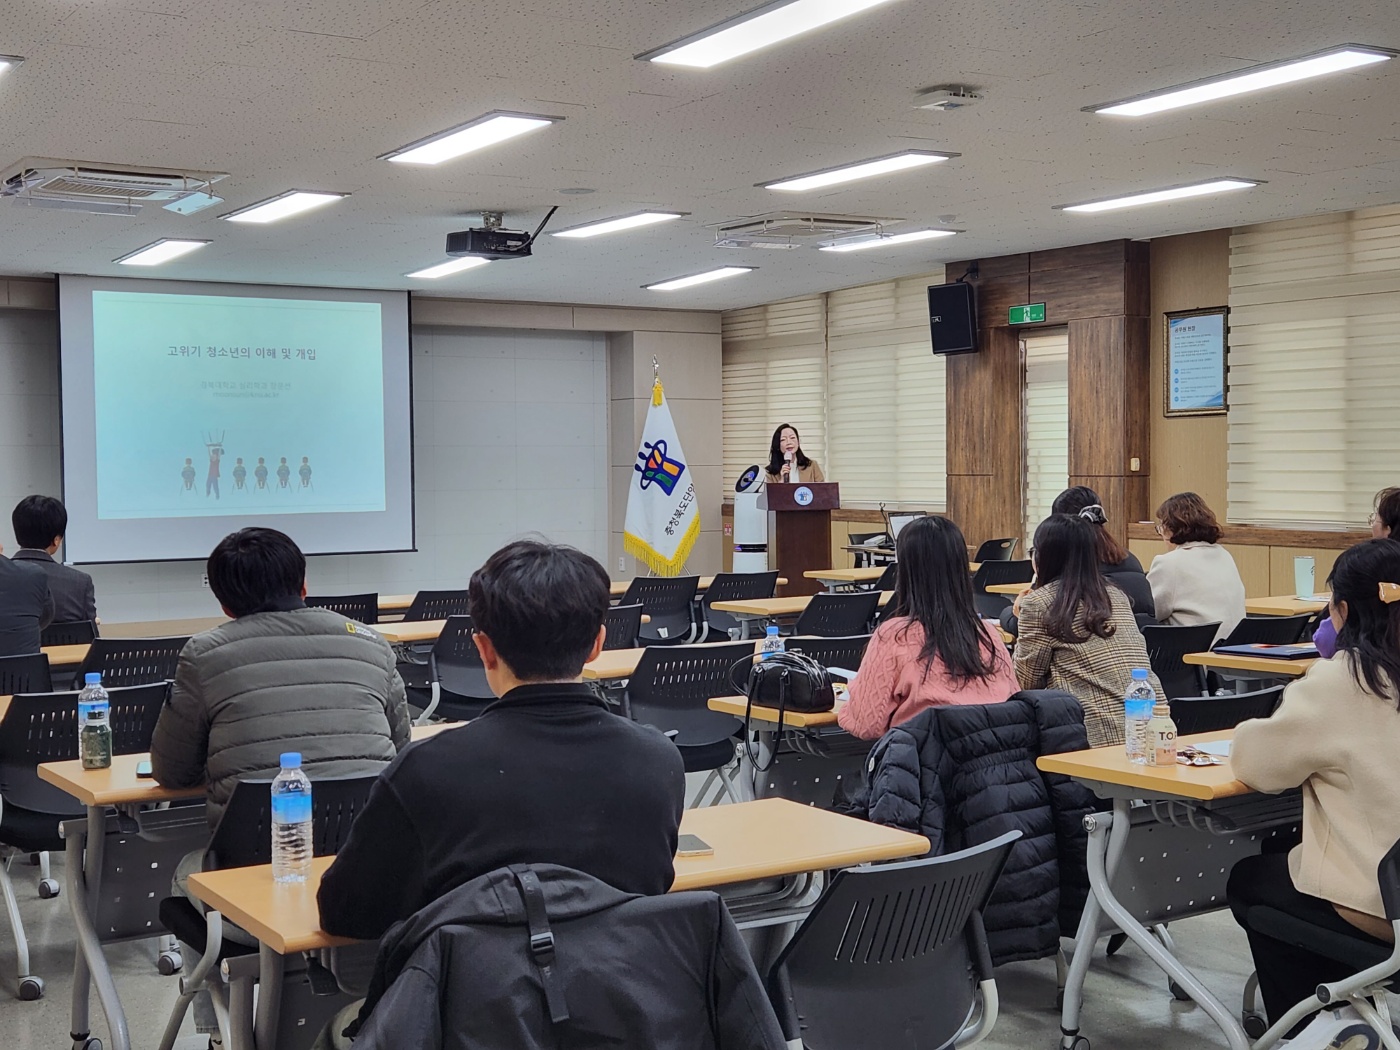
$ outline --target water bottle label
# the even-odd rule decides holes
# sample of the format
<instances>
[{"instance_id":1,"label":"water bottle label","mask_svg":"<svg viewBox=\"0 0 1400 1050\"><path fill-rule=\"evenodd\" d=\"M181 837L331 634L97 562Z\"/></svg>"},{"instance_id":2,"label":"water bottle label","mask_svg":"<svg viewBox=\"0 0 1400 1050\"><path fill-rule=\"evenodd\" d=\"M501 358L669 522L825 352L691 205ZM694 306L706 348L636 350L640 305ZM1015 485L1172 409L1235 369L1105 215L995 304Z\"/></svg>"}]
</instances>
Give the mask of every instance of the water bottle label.
<instances>
[{"instance_id":1,"label":"water bottle label","mask_svg":"<svg viewBox=\"0 0 1400 1050\"><path fill-rule=\"evenodd\" d=\"M312 802L309 794L290 793L282 795L274 795L271 800L272 818L275 823L288 824L300 823L312 820Z\"/></svg>"}]
</instances>

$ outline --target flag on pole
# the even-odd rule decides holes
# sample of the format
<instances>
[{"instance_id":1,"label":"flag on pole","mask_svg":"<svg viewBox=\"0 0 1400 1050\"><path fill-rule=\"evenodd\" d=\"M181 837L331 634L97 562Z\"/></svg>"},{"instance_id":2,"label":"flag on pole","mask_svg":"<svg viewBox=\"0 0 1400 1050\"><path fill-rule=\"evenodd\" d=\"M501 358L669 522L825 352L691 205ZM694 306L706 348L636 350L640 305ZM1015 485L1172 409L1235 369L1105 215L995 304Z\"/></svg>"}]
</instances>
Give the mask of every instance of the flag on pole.
<instances>
[{"instance_id":1,"label":"flag on pole","mask_svg":"<svg viewBox=\"0 0 1400 1050\"><path fill-rule=\"evenodd\" d=\"M688 468L658 374L655 380L640 447L629 486L624 535L624 550L648 566L653 573L664 576L679 576L699 536L701 524L692 472Z\"/></svg>"}]
</instances>

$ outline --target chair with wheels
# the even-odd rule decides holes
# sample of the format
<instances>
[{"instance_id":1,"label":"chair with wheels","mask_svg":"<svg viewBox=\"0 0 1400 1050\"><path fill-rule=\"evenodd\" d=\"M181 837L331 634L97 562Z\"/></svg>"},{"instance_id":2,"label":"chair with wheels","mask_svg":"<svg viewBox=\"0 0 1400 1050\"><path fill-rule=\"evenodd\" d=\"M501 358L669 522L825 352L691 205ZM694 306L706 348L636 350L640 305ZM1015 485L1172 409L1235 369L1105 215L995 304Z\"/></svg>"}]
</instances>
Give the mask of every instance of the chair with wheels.
<instances>
[{"instance_id":1,"label":"chair with wheels","mask_svg":"<svg viewBox=\"0 0 1400 1050\"><path fill-rule=\"evenodd\" d=\"M130 638L99 638L93 641L75 677L75 682L82 682L87 673L101 673L103 686L109 690L115 687L142 685L174 679L180 653L190 638L186 637Z\"/></svg>"},{"instance_id":2,"label":"chair with wheels","mask_svg":"<svg viewBox=\"0 0 1400 1050\"><path fill-rule=\"evenodd\" d=\"M1184 663L1183 657L1188 654L1204 652L1210 648L1220 626L1219 621L1205 624L1188 626L1146 625L1141 628L1152 669L1163 687L1165 698L1199 696L1205 692L1204 668Z\"/></svg>"},{"instance_id":3,"label":"chair with wheels","mask_svg":"<svg viewBox=\"0 0 1400 1050\"><path fill-rule=\"evenodd\" d=\"M769 991L789 1038L811 1047L965 1047L982 1040L996 1024L999 999L981 915L1020 831L1012 831L985 843L953 854L840 870L768 972Z\"/></svg>"},{"instance_id":4,"label":"chair with wheels","mask_svg":"<svg viewBox=\"0 0 1400 1050\"><path fill-rule=\"evenodd\" d=\"M99 636L96 622L89 620L53 622L41 631L41 647L88 644Z\"/></svg>"},{"instance_id":5,"label":"chair with wheels","mask_svg":"<svg viewBox=\"0 0 1400 1050\"><path fill-rule=\"evenodd\" d=\"M671 736L681 754L686 772L710 772L692 804L698 807L716 779L720 784L711 805L727 794L732 802L740 800L729 770L736 760L735 734L741 728L738 718L708 709L708 699L733 694L729 671L737 662L754 657L754 643L748 641L717 644L646 648L626 687L625 712L637 722L653 726Z\"/></svg>"},{"instance_id":6,"label":"chair with wheels","mask_svg":"<svg viewBox=\"0 0 1400 1050\"><path fill-rule=\"evenodd\" d=\"M83 818L83 808L67 793L39 778L37 768L42 763L78 759L77 692L44 693L14 695L0 720L0 889L14 934L18 960L19 998L29 1000L42 997L44 980L30 973L28 946L8 868L13 855L40 854L39 897L49 899L58 896L60 887L50 874L48 853L65 849L58 827L63 820ZM149 750L153 730L167 693L167 683L109 689L113 754L134 754Z\"/></svg>"},{"instance_id":7,"label":"chair with wheels","mask_svg":"<svg viewBox=\"0 0 1400 1050\"><path fill-rule=\"evenodd\" d=\"M878 607L880 595L876 590L852 593L820 593L813 595L793 627L793 635L800 635L832 638L868 633Z\"/></svg>"},{"instance_id":8,"label":"chair with wheels","mask_svg":"<svg viewBox=\"0 0 1400 1050\"><path fill-rule=\"evenodd\" d=\"M379 598L377 592L360 594L336 596L307 596L304 601L308 607L329 609L351 620L368 625L373 625L378 622Z\"/></svg>"},{"instance_id":9,"label":"chair with wheels","mask_svg":"<svg viewBox=\"0 0 1400 1050\"><path fill-rule=\"evenodd\" d=\"M637 577L632 580L619 604L628 605L640 604L651 621L639 627L639 643L645 646L687 644L698 638L698 630L692 605L698 589L699 576L678 577Z\"/></svg>"},{"instance_id":10,"label":"chair with wheels","mask_svg":"<svg viewBox=\"0 0 1400 1050\"><path fill-rule=\"evenodd\" d=\"M736 637L740 627L738 620L726 613L713 610L712 605L718 601L734 601L771 598L775 593L779 572L774 570L760 573L720 573L715 576L710 586L700 598L701 630L698 641L727 641Z\"/></svg>"},{"instance_id":11,"label":"chair with wheels","mask_svg":"<svg viewBox=\"0 0 1400 1050\"><path fill-rule=\"evenodd\" d=\"M199 990L209 990L213 996L225 1046L229 1046L227 991L218 974L218 963L235 956L256 954L259 949L227 938L221 916L216 911L205 914L186 896L164 897L159 906L160 923L183 944L198 952L202 958L189 978L185 979L160 1044L161 1050L172 1047L190 1005ZM270 780L239 781L212 836L205 857L204 870L270 864L272 835ZM378 774L312 779L312 838L315 857L334 856L348 837L355 816L364 806ZM350 999L342 994L321 1006L322 1024ZM313 1034L321 1027L304 1026Z\"/></svg>"},{"instance_id":12,"label":"chair with wheels","mask_svg":"<svg viewBox=\"0 0 1400 1050\"><path fill-rule=\"evenodd\" d=\"M45 693L52 690L52 682L48 655L41 653L0 657L0 695L9 695L21 693Z\"/></svg>"},{"instance_id":13,"label":"chair with wheels","mask_svg":"<svg viewBox=\"0 0 1400 1050\"><path fill-rule=\"evenodd\" d=\"M980 617L988 619L998 619L1002 611L1012 605L1014 599L1007 595L987 593L987 587L994 585L1015 584L1030 584L1034 574L1031 562L1027 560L1006 560L982 561L972 580L975 607Z\"/></svg>"},{"instance_id":14,"label":"chair with wheels","mask_svg":"<svg viewBox=\"0 0 1400 1050\"><path fill-rule=\"evenodd\" d=\"M469 615L468 590L419 590L402 618L404 622L414 622L443 619L459 615Z\"/></svg>"},{"instance_id":15,"label":"chair with wheels","mask_svg":"<svg viewBox=\"0 0 1400 1050\"><path fill-rule=\"evenodd\" d=\"M604 650L628 649L637 647L643 612L641 604L610 606L604 618L605 634Z\"/></svg>"},{"instance_id":16,"label":"chair with wheels","mask_svg":"<svg viewBox=\"0 0 1400 1050\"><path fill-rule=\"evenodd\" d=\"M1229 636L1218 644L1223 645L1261 644L1278 645L1292 644L1311 640L1310 634L1305 637L1304 633L1314 616L1310 612L1287 616L1248 616L1239 622Z\"/></svg>"},{"instance_id":17,"label":"chair with wheels","mask_svg":"<svg viewBox=\"0 0 1400 1050\"><path fill-rule=\"evenodd\" d=\"M1173 697L1170 702L1171 716L1177 727L1178 736L1232 729L1246 719L1269 717L1277 707L1285 687L1281 684L1251 692L1213 696L1185 696Z\"/></svg>"},{"instance_id":18,"label":"chair with wheels","mask_svg":"<svg viewBox=\"0 0 1400 1050\"><path fill-rule=\"evenodd\" d=\"M472 621L470 615L450 616L428 654L429 675L431 684L431 702L414 722L425 725L434 716L450 721L467 721L478 716L496 699L487 681L484 665L472 637Z\"/></svg>"},{"instance_id":19,"label":"chair with wheels","mask_svg":"<svg viewBox=\"0 0 1400 1050\"><path fill-rule=\"evenodd\" d=\"M970 560L979 564L991 561L1010 561L1018 544L1018 540L1014 538L990 539L982 543Z\"/></svg>"}]
</instances>

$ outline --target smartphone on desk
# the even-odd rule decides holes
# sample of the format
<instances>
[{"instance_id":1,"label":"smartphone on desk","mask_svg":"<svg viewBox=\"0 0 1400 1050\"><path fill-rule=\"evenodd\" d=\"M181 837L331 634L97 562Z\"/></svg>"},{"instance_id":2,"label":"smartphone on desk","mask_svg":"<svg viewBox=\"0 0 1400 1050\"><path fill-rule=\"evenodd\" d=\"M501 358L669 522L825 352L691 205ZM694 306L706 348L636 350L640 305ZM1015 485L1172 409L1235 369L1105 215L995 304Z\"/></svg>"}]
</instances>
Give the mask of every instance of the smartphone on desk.
<instances>
[{"instance_id":1,"label":"smartphone on desk","mask_svg":"<svg viewBox=\"0 0 1400 1050\"><path fill-rule=\"evenodd\" d=\"M138 762L136 769L136 777L139 779L153 779L152 763L148 760Z\"/></svg>"},{"instance_id":2,"label":"smartphone on desk","mask_svg":"<svg viewBox=\"0 0 1400 1050\"><path fill-rule=\"evenodd\" d=\"M713 855L714 851L712 847L698 836L691 834L679 834L677 857L699 857Z\"/></svg>"}]
</instances>

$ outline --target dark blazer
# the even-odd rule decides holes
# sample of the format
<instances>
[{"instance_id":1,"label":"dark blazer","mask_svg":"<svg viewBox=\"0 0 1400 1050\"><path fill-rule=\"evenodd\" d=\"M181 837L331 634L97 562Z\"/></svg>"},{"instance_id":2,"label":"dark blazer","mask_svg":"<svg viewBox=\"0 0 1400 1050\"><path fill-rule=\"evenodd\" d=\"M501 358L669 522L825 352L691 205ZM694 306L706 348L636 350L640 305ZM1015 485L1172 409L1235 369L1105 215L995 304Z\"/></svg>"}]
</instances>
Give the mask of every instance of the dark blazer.
<instances>
[{"instance_id":1,"label":"dark blazer","mask_svg":"<svg viewBox=\"0 0 1400 1050\"><path fill-rule=\"evenodd\" d=\"M0 557L0 656L32 654L40 651L40 632L54 619L54 603L46 575L33 565Z\"/></svg>"},{"instance_id":2,"label":"dark blazer","mask_svg":"<svg viewBox=\"0 0 1400 1050\"><path fill-rule=\"evenodd\" d=\"M12 555L13 561L24 561L37 566L47 575L49 587L55 606L53 621L60 623L96 620L95 591L91 576L82 571L55 561L46 551L27 548L21 548Z\"/></svg>"}]
</instances>

